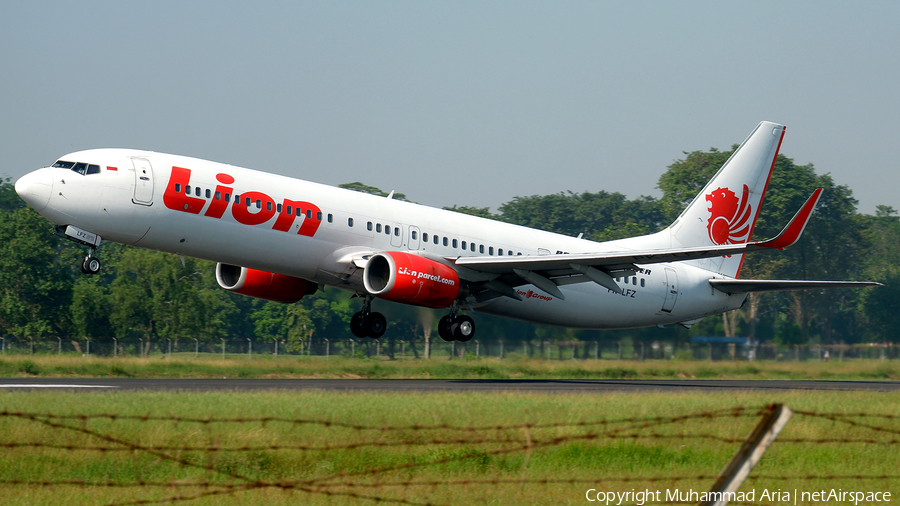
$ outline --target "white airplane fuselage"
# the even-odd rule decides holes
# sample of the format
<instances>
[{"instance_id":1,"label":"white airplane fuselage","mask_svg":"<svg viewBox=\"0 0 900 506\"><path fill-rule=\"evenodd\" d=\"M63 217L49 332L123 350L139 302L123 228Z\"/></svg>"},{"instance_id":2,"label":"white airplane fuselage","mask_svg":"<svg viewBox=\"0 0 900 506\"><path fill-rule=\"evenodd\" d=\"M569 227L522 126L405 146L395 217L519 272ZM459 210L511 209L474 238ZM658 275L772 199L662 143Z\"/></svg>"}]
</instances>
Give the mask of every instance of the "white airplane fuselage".
<instances>
[{"instance_id":1,"label":"white airplane fuselage","mask_svg":"<svg viewBox=\"0 0 900 506\"><path fill-rule=\"evenodd\" d=\"M66 167L49 167L30 173L17 182L16 189L29 204L56 225L70 225L97 234L105 240L301 278L319 284L365 294L362 275L367 254L384 251L408 252L451 265L456 258L478 256L533 256L639 250L658 246L660 237L647 236L600 243L258 171L188 157L125 149L100 149L70 153L59 160L98 166L92 173L80 173ZM621 294L593 282L556 280L564 300L528 283L514 288L522 300L502 296L467 304L474 310L536 323L579 328L614 329L692 322L706 316L741 307L747 295L743 293L729 295L710 286L709 279L729 277L682 261L639 265L635 273L615 278Z\"/></svg>"}]
</instances>

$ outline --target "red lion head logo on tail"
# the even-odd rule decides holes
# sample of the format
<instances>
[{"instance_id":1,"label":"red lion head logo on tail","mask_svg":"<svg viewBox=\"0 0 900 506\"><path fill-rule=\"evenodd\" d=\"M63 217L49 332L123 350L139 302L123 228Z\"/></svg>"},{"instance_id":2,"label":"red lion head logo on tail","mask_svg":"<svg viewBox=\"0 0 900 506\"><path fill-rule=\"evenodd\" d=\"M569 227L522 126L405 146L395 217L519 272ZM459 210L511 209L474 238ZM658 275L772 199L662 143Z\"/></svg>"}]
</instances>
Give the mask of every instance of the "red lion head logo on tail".
<instances>
[{"instance_id":1,"label":"red lion head logo on tail","mask_svg":"<svg viewBox=\"0 0 900 506\"><path fill-rule=\"evenodd\" d=\"M745 183L740 200L731 189L720 187L706 195L706 200L709 204L710 217L707 226L710 239L717 245L744 243L749 239L752 222L750 218L752 211L749 201L749 189Z\"/></svg>"}]
</instances>

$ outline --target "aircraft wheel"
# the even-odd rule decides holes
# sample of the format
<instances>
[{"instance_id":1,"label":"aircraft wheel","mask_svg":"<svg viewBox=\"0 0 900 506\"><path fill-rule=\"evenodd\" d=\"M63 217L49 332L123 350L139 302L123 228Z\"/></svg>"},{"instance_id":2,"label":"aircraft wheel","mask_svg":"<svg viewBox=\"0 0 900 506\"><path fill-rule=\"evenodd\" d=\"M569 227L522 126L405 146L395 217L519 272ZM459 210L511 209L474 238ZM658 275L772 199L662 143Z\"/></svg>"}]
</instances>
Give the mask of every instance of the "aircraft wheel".
<instances>
[{"instance_id":1,"label":"aircraft wheel","mask_svg":"<svg viewBox=\"0 0 900 506\"><path fill-rule=\"evenodd\" d=\"M365 326L367 330L367 334L370 338L377 339L383 336L386 330L387 323L385 318L381 313L373 312L368 315L365 319Z\"/></svg>"},{"instance_id":2,"label":"aircraft wheel","mask_svg":"<svg viewBox=\"0 0 900 506\"><path fill-rule=\"evenodd\" d=\"M81 269L83 273L93 275L99 273L101 267L101 263L98 258L92 256L88 256L84 258L81 264Z\"/></svg>"},{"instance_id":3,"label":"aircraft wheel","mask_svg":"<svg viewBox=\"0 0 900 506\"><path fill-rule=\"evenodd\" d=\"M368 334L366 330L365 321L365 316L363 312L356 312L352 317L350 323L350 329L353 335L359 338L367 337Z\"/></svg>"},{"instance_id":4,"label":"aircraft wheel","mask_svg":"<svg viewBox=\"0 0 900 506\"><path fill-rule=\"evenodd\" d=\"M475 334L475 326L474 321L471 317L464 315L458 315L456 318L450 328L455 339L462 342L466 342L472 339Z\"/></svg>"},{"instance_id":5,"label":"aircraft wheel","mask_svg":"<svg viewBox=\"0 0 900 506\"><path fill-rule=\"evenodd\" d=\"M454 336L450 329L451 325L453 322L449 315L446 315L439 320L438 329L439 336L446 341L454 341Z\"/></svg>"}]
</instances>

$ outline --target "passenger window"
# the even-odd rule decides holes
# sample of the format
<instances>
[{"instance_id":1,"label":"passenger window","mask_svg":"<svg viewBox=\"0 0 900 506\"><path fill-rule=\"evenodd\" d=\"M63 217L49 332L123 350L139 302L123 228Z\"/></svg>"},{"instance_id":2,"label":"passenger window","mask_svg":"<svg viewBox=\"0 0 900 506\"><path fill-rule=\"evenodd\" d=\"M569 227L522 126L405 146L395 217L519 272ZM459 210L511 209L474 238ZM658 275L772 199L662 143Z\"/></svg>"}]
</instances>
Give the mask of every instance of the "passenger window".
<instances>
[{"instance_id":1,"label":"passenger window","mask_svg":"<svg viewBox=\"0 0 900 506\"><path fill-rule=\"evenodd\" d=\"M640 280L640 285L641 287L645 287L645 280L646 279L642 278Z\"/></svg>"},{"instance_id":2,"label":"passenger window","mask_svg":"<svg viewBox=\"0 0 900 506\"><path fill-rule=\"evenodd\" d=\"M329 213L327 216L327 221L330 223L334 222L333 221L333 214Z\"/></svg>"},{"instance_id":3,"label":"passenger window","mask_svg":"<svg viewBox=\"0 0 900 506\"><path fill-rule=\"evenodd\" d=\"M276 206L276 212L279 214L283 213L282 212L282 204L280 203L279 202Z\"/></svg>"},{"instance_id":4,"label":"passenger window","mask_svg":"<svg viewBox=\"0 0 900 506\"><path fill-rule=\"evenodd\" d=\"M226 203L230 201L230 193L225 192L225 201Z\"/></svg>"},{"instance_id":5,"label":"passenger window","mask_svg":"<svg viewBox=\"0 0 900 506\"><path fill-rule=\"evenodd\" d=\"M272 209L272 203L271 201L267 201L267 211L271 211Z\"/></svg>"},{"instance_id":6,"label":"passenger window","mask_svg":"<svg viewBox=\"0 0 900 506\"><path fill-rule=\"evenodd\" d=\"M312 217L312 213L311 209L308 209L306 212L306 217L309 219L313 218Z\"/></svg>"},{"instance_id":7,"label":"passenger window","mask_svg":"<svg viewBox=\"0 0 900 506\"><path fill-rule=\"evenodd\" d=\"M261 199L257 199L256 202L256 206L259 210L260 209L262 208L261 203Z\"/></svg>"},{"instance_id":8,"label":"passenger window","mask_svg":"<svg viewBox=\"0 0 900 506\"><path fill-rule=\"evenodd\" d=\"M216 191L215 194L215 200L221 200L221 191Z\"/></svg>"},{"instance_id":9,"label":"passenger window","mask_svg":"<svg viewBox=\"0 0 900 506\"><path fill-rule=\"evenodd\" d=\"M205 193L205 197L208 199L211 198L211 191L210 189L206 189Z\"/></svg>"},{"instance_id":10,"label":"passenger window","mask_svg":"<svg viewBox=\"0 0 900 506\"><path fill-rule=\"evenodd\" d=\"M457 248L458 247L458 243L457 239L453 239L452 242L452 246L453 248Z\"/></svg>"},{"instance_id":11,"label":"passenger window","mask_svg":"<svg viewBox=\"0 0 900 506\"><path fill-rule=\"evenodd\" d=\"M390 235L391 233L391 227L387 225L384 228L385 233L386 235Z\"/></svg>"},{"instance_id":12,"label":"passenger window","mask_svg":"<svg viewBox=\"0 0 900 506\"><path fill-rule=\"evenodd\" d=\"M88 175L92 174L96 174L100 173L100 169L99 165L96 165L92 164L88 166L87 173Z\"/></svg>"},{"instance_id":13,"label":"passenger window","mask_svg":"<svg viewBox=\"0 0 900 506\"><path fill-rule=\"evenodd\" d=\"M484 252L484 245L479 245L479 253L483 254Z\"/></svg>"},{"instance_id":14,"label":"passenger window","mask_svg":"<svg viewBox=\"0 0 900 506\"><path fill-rule=\"evenodd\" d=\"M467 249L467 241L462 241L461 246L462 249L465 250Z\"/></svg>"},{"instance_id":15,"label":"passenger window","mask_svg":"<svg viewBox=\"0 0 900 506\"><path fill-rule=\"evenodd\" d=\"M200 197L201 195L201 189L199 187L195 187L195 196Z\"/></svg>"},{"instance_id":16,"label":"passenger window","mask_svg":"<svg viewBox=\"0 0 900 506\"><path fill-rule=\"evenodd\" d=\"M475 243L471 243L470 246L470 250L475 253L476 247Z\"/></svg>"},{"instance_id":17,"label":"passenger window","mask_svg":"<svg viewBox=\"0 0 900 506\"><path fill-rule=\"evenodd\" d=\"M443 246L447 247L448 245L448 238L446 237L444 237L442 241Z\"/></svg>"},{"instance_id":18,"label":"passenger window","mask_svg":"<svg viewBox=\"0 0 900 506\"><path fill-rule=\"evenodd\" d=\"M287 213L288 215L292 215L293 214L293 210L292 206L287 206Z\"/></svg>"},{"instance_id":19,"label":"passenger window","mask_svg":"<svg viewBox=\"0 0 900 506\"><path fill-rule=\"evenodd\" d=\"M502 249L498 249L498 254L499 256L503 256L503 249L501 248Z\"/></svg>"},{"instance_id":20,"label":"passenger window","mask_svg":"<svg viewBox=\"0 0 900 506\"><path fill-rule=\"evenodd\" d=\"M190 185L186 185L185 188L185 193L186 195L190 195L191 193L191 187Z\"/></svg>"},{"instance_id":21,"label":"passenger window","mask_svg":"<svg viewBox=\"0 0 900 506\"><path fill-rule=\"evenodd\" d=\"M175 191L176 193L180 193L181 189L181 185L180 183L176 183L175 186Z\"/></svg>"},{"instance_id":22,"label":"passenger window","mask_svg":"<svg viewBox=\"0 0 900 506\"><path fill-rule=\"evenodd\" d=\"M353 227L353 218L351 217L349 218L348 219L348 225L349 227Z\"/></svg>"},{"instance_id":23,"label":"passenger window","mask_svg":"<svg viewBox=\"0 0 900 506\"><path fill-rule=\"evenodd\" d=\"M248 207L250 207L251 203L251 198L249 197L245 197L245 205Z\"/></svg>"},{"instance_id":24,"label":"passenger window","mask_svg":"<svg viewBox=\"0 0 900 506\"><path fill-rule=\"evenodd\" d=\"M412 240L416 240L417 238L417 233L414 229L412 232L411 230L411 238Z\"/></svg>"},{"instance_id":25,"label":"passenger window","mask_svg":"<svg viewBox=\"0 0 900 506\"><path fill-rule=\"evenodd\" d=\"M494 255L494 247L492 246L490 247L489 248L489 255Z\"/></svg>"},{"instance_id":26,"label":"passenger window","mask_svg":"<svg viewBox=\"0 0 900 506\"><path fill-rule=\"evenodd\" d=\"M636 286L637 284L637 279L638 278L634 277L632 279L632 284Z\"/></svg>"},{"instance_id":27,"label":"passenger window","mask_svg":"<svg viewBox=\"0 0 900 506\"><path fill-rule=\"evenodd\" d=\"M318 221L322 221L322 212L317 212L317 219Z\"/></svg>"},{"instance_id":28,"label":"passenger window","mask_svg":"<svg viewBox=\"0 0 900 506\"><path fill-rule=\"evenodd\" d=\"M372 231L373 229L373 224L370 220L368 223L367 221L367 229L368 231ZM380 226L379 224L379 230L378 230L380 233Z\"/></svg>"},{"instance_id":29,"label":"passenger window","mask_svg":"<svg viewBox=\"0 0 900 506\"><path fill-rule=\"evenodd\" d=\"M397 237L401 236L400 235L400 229L399 227L395 227L394 230L394 235Z\"/></svg>"},{"instance_id":30,"label":"passenger window","mask_svg":"<svg viewBox=\"0 0 900 506\"><path fill-rule=\"evenodd\" d=\"M433 244L438 245L439 243L439 237L438 235L434 235L433 238Z\"/></svg>"},{"instance_id":31,"label":"passenger window","mask_svg":"<svg viewBox=\"0 0 900 506\"><path fill-rule=\"evenodd\" d=\"M429 233L424 233L422 234L423 240L424 242L428 242L429 235L427 234Z\"/></svg>"},{"instance_id":32,"label":"passenger window","mask_svg":"<svg viewBox=\"0 0 900 506\"><path fill-rule=\"evenodd\" d=\"M235 205L239 205L240 203L240 195L235 193L234 198Z\"/></svg>"}]
</instances>

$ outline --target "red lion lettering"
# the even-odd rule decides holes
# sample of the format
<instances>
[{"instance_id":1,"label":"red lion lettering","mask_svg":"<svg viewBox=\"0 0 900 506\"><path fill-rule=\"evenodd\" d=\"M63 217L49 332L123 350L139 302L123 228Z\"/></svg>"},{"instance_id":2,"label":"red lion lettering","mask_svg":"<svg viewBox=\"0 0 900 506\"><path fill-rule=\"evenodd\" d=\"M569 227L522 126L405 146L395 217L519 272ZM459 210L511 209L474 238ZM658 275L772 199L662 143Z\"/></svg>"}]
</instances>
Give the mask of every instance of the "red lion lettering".
<instances>
[{"instance_id":1,"label":"red lion lettering","mask_svg":"<svg viewBox=\"0 0 900 506\"><path fill-rule=\"evenodd\" d=\"M712 242L718 245L743 243L749 239L751 226L750 216L752 211L749 201L749 189L745 183L740 200L731 189L721 187L706 195L706 200L709 204L710 217L708 223L708 233Z\"/></svg>"}]
</instances>

